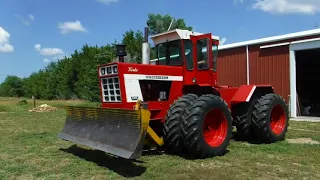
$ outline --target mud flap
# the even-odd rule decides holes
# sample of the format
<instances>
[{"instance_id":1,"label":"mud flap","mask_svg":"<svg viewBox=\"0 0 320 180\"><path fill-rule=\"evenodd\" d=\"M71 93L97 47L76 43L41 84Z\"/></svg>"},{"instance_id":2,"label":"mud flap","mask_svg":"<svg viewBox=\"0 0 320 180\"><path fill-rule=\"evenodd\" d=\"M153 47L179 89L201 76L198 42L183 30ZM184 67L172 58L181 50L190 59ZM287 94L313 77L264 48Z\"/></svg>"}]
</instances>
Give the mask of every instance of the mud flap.
<instances>
[{"instance_id":1,"label":"mud flap","mask_svg":"<svg viewBox=\"0 0 320 180\"><path fill-rule=\"evenodd\" d=\"M144 142L150 119L150 113L148 110L140 108L129 110L131 109L112 109L88 107L81 107L67 106L66 109L67 113L66 122L61 132L58 136L59 138L106 152L127 159L139 159L142 153Z\"/></svg>"}]
</instances>

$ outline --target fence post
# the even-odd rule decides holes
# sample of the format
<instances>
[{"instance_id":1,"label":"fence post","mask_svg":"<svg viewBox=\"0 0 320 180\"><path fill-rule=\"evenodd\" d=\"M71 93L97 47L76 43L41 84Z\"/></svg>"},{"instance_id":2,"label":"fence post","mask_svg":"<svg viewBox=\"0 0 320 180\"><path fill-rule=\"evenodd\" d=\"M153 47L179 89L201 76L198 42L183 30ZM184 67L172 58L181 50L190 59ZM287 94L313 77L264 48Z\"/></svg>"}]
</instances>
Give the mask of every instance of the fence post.
<instances>
[{"instance_id":1,"label":"fence post","mask_svg":"<svg viewBox=\"0 0 320 180\"><path fill-rule=\"evenodd\" d=\"M36 101L34 96L32 96L33 103L34 109L36 105Z\"/></svg>"}]
</instances>

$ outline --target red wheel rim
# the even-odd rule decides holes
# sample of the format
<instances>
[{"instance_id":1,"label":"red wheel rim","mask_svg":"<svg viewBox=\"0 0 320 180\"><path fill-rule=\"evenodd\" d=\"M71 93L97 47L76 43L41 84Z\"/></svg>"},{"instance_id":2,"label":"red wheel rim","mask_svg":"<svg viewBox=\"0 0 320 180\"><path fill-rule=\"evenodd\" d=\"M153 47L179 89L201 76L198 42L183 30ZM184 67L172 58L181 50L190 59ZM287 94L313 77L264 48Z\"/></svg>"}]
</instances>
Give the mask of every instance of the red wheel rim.
<instances>
[{"instance_id":1,"label":"red wheel rim","mask_svg":"<svg viewBox=\"0 0 320 180\"><path fill-rule=\"evenodd\" d=\"M275 134L281 134L283 131L285 127L286 121L286 117L285 112L281 105L277 105L272 109L271 113L270 126L272 130Z\"/></svg>"},{"instance_id":2,"label":"red wheel rim","mask_svg":"<svg viewBox=\"0 0 320 180\"><path fill-rule=\"evenodd\" d=\"M217 147L219 146L225 141L228 129L228 125L227 120L223 113L219 109L215 109L211 111L206 115L203 126L203 133L204 139L208 145L209 145L212 147Z\"/></svg>"}]
</instances>

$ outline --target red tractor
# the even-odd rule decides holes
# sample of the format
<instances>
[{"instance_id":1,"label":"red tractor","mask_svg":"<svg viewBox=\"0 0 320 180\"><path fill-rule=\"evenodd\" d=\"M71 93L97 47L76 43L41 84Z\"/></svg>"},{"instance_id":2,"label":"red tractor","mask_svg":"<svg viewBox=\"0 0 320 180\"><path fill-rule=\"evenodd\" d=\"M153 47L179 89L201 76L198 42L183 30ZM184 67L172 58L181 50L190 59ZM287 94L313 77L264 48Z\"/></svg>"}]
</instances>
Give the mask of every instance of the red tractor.
<instances>
[{"instance_id":1,"label":"red tractor","mask_svg":"<svg viewBox=\"0 0 320 180\"><path fill-rule=\"evenodd\" d=\"M100 65L98 69L99 82L101 90L102 108L67 106L67 120L59 138L98 149L117 156L130 159L138 159L147 143L165 147L166 151L178 154L185 153L192 158L206 158L224 154L232 136L233 125L235 126L240 137L256 140L265 143L272 143L284 139L288 124L288 109L284 99L275 93L270 85L243 85L239 87L220 86L217 82L217 61L219 38L209 34L203 34L178 29L151 36L156 45L157 53L157 59L150 65L149 54L149 45L147 41L143 44L143 64L135 64L122 62L125 52L119 49L118 53L120 57L118 62Z\"/></svg>"}]
</instances>

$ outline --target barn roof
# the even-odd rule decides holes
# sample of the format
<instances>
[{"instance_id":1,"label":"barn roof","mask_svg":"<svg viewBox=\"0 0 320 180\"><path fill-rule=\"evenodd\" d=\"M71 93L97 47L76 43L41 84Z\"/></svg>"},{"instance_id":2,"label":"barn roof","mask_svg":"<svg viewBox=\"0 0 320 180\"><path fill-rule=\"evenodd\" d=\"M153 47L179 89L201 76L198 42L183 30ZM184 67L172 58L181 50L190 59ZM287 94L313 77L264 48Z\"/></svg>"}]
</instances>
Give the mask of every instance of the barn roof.
<instances>
[{"instance_id":1,"label":"barn roof","mask_svg":"<svg viewBox=\"0 0 320 180\"><path fill-rule=\"evenodd\" d=\"M315 35L320 35L320 29L313 29L311 30L303 31L292 33L281 35L264 38L252 40L235 43L228 44L219 46L219 50L228 49L250 45L260 44L273 42L290 39L303 37Z\"/></svg>"}]
</instances>

